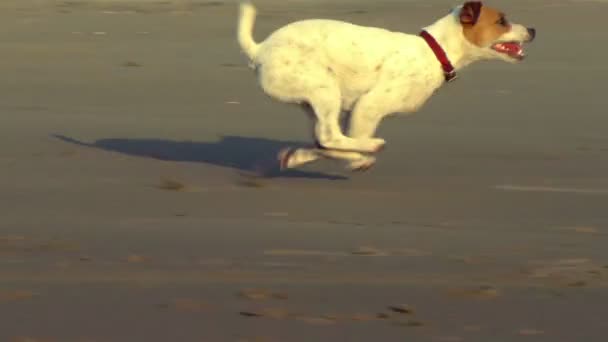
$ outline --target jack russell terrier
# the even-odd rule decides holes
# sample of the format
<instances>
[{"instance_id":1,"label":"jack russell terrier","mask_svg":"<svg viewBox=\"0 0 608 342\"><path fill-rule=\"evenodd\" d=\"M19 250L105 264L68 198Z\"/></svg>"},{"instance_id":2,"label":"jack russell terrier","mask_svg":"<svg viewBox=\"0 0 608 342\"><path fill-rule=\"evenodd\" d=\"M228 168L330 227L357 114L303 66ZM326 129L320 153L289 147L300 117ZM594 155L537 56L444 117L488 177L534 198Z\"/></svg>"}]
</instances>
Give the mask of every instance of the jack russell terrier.
<instances>
[{"instance_id":1,"label":"jack russell terrier","mask_svg":"<svg viewBox=\"0 0 608 342\"><path fill-rule=\"evenodd\" d=\"M384 147L386 141L373 135L383 118L393 113L411 113L417 111L439 87L455 78L457 71L478 60L496 59L514 63L525 59L523 44L535 39L536 30L508 21L505 14L478 1L468 1L424 29L417 35L389 31L381 28L359 26L342 21L315 19L293 22L275 31L263 42L258 43L252 38L257 9L250 3L241 3L237 32L238 43L250 62L249 66L256 71L259 84L265 93L275 100L303 105L314 120L314 134L316 147L304 148L286 148L279 153L278 158L282 169L297 167L324 157L345 160L350 170L366 170L376 162L374 155ZM348 127L342 130L341 115L349 112Z\"/></svg>"}]
</instances>

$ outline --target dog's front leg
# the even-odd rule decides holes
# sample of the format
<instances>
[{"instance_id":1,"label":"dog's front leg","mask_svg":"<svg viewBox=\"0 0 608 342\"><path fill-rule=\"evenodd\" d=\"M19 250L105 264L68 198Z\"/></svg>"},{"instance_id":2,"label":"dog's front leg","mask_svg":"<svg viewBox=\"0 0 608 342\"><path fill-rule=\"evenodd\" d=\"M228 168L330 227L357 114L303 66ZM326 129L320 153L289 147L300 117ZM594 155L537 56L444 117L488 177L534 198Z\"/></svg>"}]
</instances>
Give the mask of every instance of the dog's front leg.
<instances>
[{"instance_id":1,"label":"dog's front leg","mask_svg":"<svg viewBox=\"0 0 608 342\"><path fill-rule=\"evenodd\" d=\"M389 106L382 103L383 99L376 99L373 97L373 93L368 93L360 99L351 115L348 130L348 136L354 139L367 139L374 136L379 125L383 118L390 114Z\"/></svg>"},{"instance_id":2,"label":"dog's front leg","mask_svg":"<svg viewBox=\"0 0 608 342\"><path fill-rule=\"evenodd\" d=\"M390 88L389 86L379 86L374 89L360 98L350 117L348 132L348 136L353 139L368 139L373 138L381 121L387 116L393 112L391 110L398 107L398 100L389 96L385 96ZM365 159L351 161L349 167L352 169L360 169L363 162L366 169L372 166Z\"/></svg>"},{"instance_id":3,"label":"dog's front leg","mask_svg":"<svg viewBox=\"0 0 608 342\"><path fill-rule=\"evenodd\" d=\"M314 148L286 148L279 153L278 157L281 169L286 169L299 167L319 159L322 158L326 158L338 160L344 160L349 162L349 169L356 171L362 171L367 169L375 163L375 157L369 155L365 155L357 152L353 152L333 150Z\"/></svg>"},{"instance_id":4,"label":"dog's front leg","mask_svg":"<svg viewBox=\"0 0 608 342\"><path fill-rule=\"evenodd\" d=\"M353 139L343 134L340 124L341 102L340 92L337 83L334 79L319 89L315 89L307 95L307 100L315 117L314 132L316 142L319 148L329 150L334 150L346 152L374 153L378 151L383 147L384 143L383 139L365 138Z\"/></svg>"},{"instance_id":5,"label":"dog's front leg","mask_svg":"<svg viewBox=\"0 0 608 342\"><path fill-rule=\"evenodd\" d=\"M277 156L281 169L287 169L296 168L315 161L322 158L327 158L337 160L343 160L348 162L349 169L357 171L365 170L370 167L375 163L375 157L357 152L353 151L344 151L319 147L313 148L295 148L289 147L280 151ZM314 126L317 120L315 111L310 105L306 104L301 107L312 120ZM345 120L349 115L344 116ZM345 124L343 121L340 126Z\"/></svg>"}]
</instances>

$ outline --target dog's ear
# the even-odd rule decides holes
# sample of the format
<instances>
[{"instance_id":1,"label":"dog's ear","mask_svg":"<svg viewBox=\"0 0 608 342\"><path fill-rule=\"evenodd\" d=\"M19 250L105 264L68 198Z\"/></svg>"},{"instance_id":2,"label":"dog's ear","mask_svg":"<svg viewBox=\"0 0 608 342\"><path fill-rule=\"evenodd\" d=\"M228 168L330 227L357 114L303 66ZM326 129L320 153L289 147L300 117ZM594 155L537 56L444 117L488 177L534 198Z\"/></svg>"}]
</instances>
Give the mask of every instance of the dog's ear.
<instances>
[{"instance_id":1,"label":"dog's ear","mask_svg":"<svg viewBox=\"0 0 608 342\"><path fill-rule=\"evenodd\" d=\"M481 1L467 1L462 7L460 14L460 22L465 25L475 25L477 22L481 13L482 3Z\"/></svg>"}]
</instances>

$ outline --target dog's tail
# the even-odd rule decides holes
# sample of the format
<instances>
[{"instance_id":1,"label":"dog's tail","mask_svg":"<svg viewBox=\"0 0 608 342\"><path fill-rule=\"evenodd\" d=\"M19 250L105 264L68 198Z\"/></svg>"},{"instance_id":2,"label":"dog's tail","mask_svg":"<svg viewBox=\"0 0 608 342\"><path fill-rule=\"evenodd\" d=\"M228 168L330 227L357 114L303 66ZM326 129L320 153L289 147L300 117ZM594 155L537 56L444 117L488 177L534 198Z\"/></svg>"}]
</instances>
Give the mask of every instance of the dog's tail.
<instances>
[{"instance_id":1,"label":"dog's tail","mask_svg":"<svg viewBox=\"0 0 608 342\"><path fill-rule=\"evenodd\" d=\"M238 25L237 30L237 36L238 42L242 50L252 62L254 60L259 49L260 45L253 40L253 32L256 16L256 10L252 3L245 1L240 4Z\"/></svg>"}]
</instances>

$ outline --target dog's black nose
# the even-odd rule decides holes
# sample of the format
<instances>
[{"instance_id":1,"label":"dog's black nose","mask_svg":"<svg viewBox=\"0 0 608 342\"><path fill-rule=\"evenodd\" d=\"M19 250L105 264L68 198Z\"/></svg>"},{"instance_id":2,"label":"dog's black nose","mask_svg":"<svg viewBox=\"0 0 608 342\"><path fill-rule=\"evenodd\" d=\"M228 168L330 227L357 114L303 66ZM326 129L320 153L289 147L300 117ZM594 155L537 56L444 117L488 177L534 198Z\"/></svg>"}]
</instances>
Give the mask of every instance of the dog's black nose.
<instances>
[{"instance_id":1,"label":"dog's black nose","mask_svg":"<svg viewBox=\"0 0 608 342\"><path fill-rule=\"evenodd\" d=\"M528 33L530 37L529 40L530 41L534 40L536 35L536 29L534 28L527 28Z\"/></svg>"}]
</instances>

